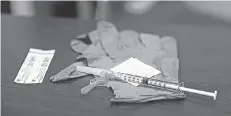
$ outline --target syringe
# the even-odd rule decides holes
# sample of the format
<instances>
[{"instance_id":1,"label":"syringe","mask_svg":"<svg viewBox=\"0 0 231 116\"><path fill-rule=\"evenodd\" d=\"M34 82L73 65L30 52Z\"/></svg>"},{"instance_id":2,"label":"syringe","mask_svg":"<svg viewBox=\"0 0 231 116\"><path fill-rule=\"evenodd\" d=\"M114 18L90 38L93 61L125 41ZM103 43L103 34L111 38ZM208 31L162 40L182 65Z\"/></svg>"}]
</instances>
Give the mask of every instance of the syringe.
<instances>
[{"instance_id":1,"label":"syringe","mask_svg":"<svg viewBox=\"0 0 231 116\"><path fill-rule=\"evenodd\" d=\"M167 82L150 78L137 76L133 75L126 74L117 72L115 73L111 71L106 70L97 68L93 68L84 66L77 66L76 68L76 72L77 71L84 73L96 75L103 77L106 79L117 79L128 82L133 82L141 84L154 86L159 88L171 90L187 92L194 93L202 95L214 97L213 98L215 101L217 96L217 91L213 92L215 93L203 91L189 88L183 87L183 85L182 84Z\"/></svg>"}]
</instances>

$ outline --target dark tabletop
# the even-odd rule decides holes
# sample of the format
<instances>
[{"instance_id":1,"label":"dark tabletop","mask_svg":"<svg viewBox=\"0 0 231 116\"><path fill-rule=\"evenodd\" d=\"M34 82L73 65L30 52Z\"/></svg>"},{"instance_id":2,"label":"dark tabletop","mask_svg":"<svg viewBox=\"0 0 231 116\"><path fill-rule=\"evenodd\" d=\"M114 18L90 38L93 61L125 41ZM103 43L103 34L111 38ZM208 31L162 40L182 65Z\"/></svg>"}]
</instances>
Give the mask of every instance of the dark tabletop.
<instances>
[{"instance_id":1,"label":"dark tabletop","mask_svg":"<svg viewBox=\"0 0 231 116\"><path fill-rule=\"evenodd\" d=\"M5 116L121 116L148 116L152 115L161 116L231 116L231 78L230 74L231 70L231 28L226 26L212 25L196 25L166 24L160 24L154 23L150 20L145 20L145 23L139 20L132 20L128 18L122 21L113 21L118 30L131 29L140 32L151 32L163 36L173 36L177 39L178 45L180 63L179 80L185 83L186 87L209 91L218 90L218 97L216 101L212 101L213 98L187 93L187 98L183 100L165 100L139 104L111 104L109 100L114 95L107 87L99 87L87 95L80 95L80 89L88 84L91 77L87 77L63 83L53 84L49 82L49 77L55 74L75 61L76 54L70 48L69 42L78 34L87 32L95 29L96 21L83 21L75 19L60 19L50 18L44 19L28 18L24 18L2 15L1 46L1 60L2 66L1 70L2 108L2 115ZM21 84L17 84L13 82L28 52L29 48L48 49L55 49L56 53L48 70L42 84L25 85Z\"/></svg>"}]
</instances>

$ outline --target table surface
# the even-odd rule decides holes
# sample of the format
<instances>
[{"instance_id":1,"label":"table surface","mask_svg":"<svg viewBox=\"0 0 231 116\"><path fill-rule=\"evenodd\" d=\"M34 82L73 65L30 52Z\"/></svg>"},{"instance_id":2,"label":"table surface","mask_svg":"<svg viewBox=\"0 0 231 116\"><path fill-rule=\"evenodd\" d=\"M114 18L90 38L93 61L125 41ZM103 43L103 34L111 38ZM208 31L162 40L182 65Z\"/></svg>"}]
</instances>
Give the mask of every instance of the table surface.
<instances>
[{"instance_id":1,"label":"table surface","mask_svg":"<svg viewBox=\"0 0 231 116\"><path fill-rule=\"evenodd\" d=\"M39 116L43 115L56 116L115 116L119 115L124 116L148 116L152 115L163 116L214 116L231 116L231 79L230 75L231 65L231 55L229 50L231 50L231 28L225 26L213 25L204 26L200 25L160 24L154 23L148 20L144 23L140 20L131 20L128 18L122 21L115 21L114 23L119 30L130 29L140 32L149 32L157 34L161 36L174 36L177 40L178 44L180 64L179 81L184 82L186 87L210 91L218 90L218 96L216 101L211 99L213 98L187 93L187 98L183 100L164 100L138 104L111 104L109 100L114 95L107 87L99 87L87 95L80 95L80 89L88 84L91 77L87 77L61 83L57 84L53 84L49 82L49 77L55 74L75 61L76 54L70 48L69 43L76 35L90 31L96 27L96 21L84 21L73 19L59 19L51 18L45 19L27 18L23 18L4 15L2 18L2 29L1 60L2 66L1 70L2 106L2 116ZM55 49L56 53L48 70L42 84L27 85L17 84L13 82L28 52L29 48L48 49Z\"/></svg>"}]
</instances>

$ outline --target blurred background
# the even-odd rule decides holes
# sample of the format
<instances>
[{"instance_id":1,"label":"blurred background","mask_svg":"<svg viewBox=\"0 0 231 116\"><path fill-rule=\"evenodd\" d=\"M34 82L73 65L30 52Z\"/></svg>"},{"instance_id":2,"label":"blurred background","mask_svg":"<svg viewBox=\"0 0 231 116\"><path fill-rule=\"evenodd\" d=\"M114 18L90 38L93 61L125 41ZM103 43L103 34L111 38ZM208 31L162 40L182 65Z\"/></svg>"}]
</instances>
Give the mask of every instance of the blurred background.
<instances>
[{"instance_id":1,"label":"blurred background","mask_svg":"<svg viewBox=\"0 0 231 116\"><path fill-rule=\"evenodd\" d=\"M126 19L143 20L143 21L150 20L156 23L162 22L171 23L181 24L216 25L230 26L231 18L231 1L195 1L191 2L173 1L165 1L139 2L109 1L47 1L1 1L1 13L3 14L19 16L26 17L30 17L45 18L49 17L66 18L70 18L88 20L96 19L97 20L113 20L118 21Z\"/></svg>"}]
</instances>

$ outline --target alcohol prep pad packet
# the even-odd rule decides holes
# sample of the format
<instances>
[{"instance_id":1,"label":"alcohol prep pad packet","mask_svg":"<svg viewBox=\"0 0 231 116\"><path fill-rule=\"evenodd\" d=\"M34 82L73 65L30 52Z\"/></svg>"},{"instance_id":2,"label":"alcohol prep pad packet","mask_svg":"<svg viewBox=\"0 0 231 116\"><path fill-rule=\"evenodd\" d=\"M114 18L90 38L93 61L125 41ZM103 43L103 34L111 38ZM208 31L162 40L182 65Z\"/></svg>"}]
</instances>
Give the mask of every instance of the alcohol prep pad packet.
<instances>
[{"instance_id":1,"label":"alcohol prep pad packet","mask_svg":"<svg viewBox=\"0 0 231 116\"><path fill-rule=\"evenodd\" d=\"M50 50L44 50L32 48L30 48L28 53L17 75L14 81L15 83L26 84L31 84L42 83L44 77L54 55L55 51L54 49Z\"/></svg>"}]
</instances>

